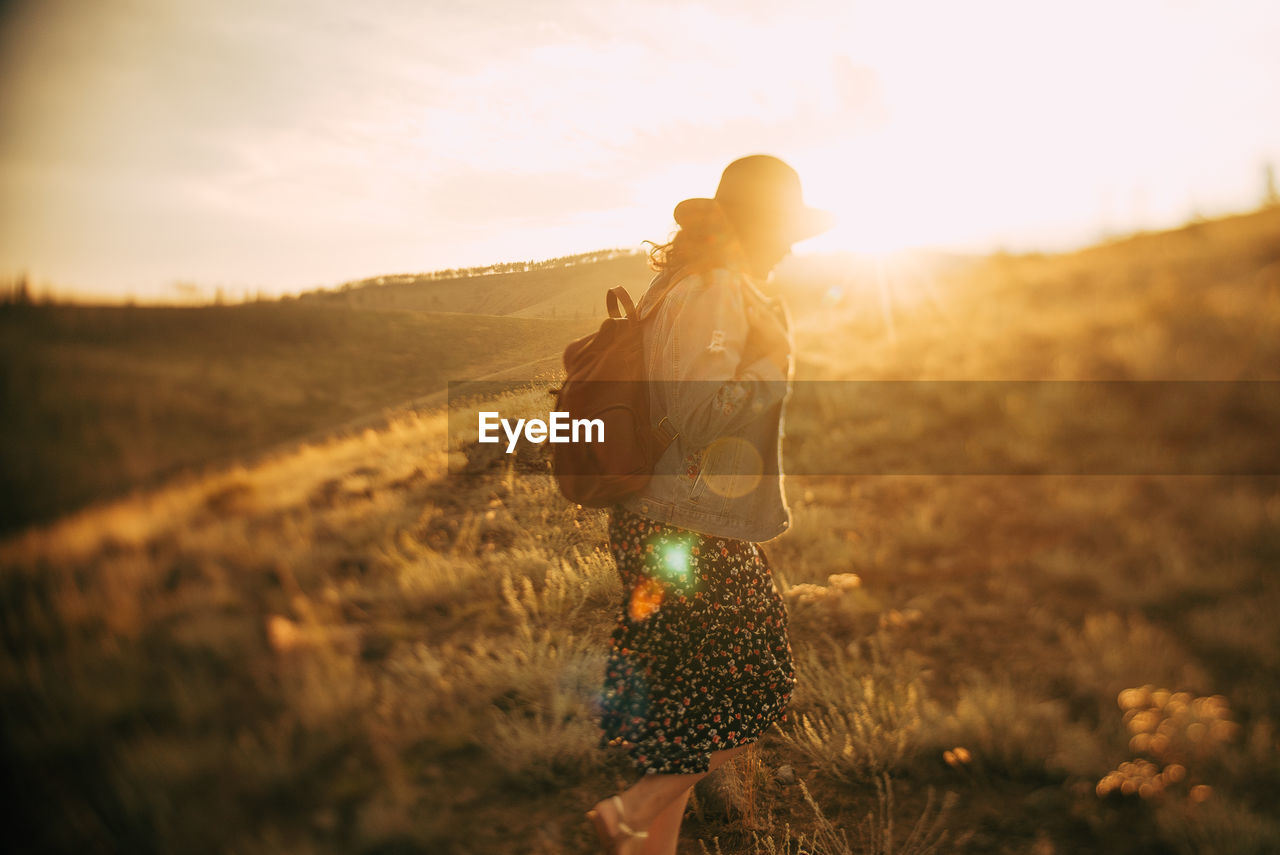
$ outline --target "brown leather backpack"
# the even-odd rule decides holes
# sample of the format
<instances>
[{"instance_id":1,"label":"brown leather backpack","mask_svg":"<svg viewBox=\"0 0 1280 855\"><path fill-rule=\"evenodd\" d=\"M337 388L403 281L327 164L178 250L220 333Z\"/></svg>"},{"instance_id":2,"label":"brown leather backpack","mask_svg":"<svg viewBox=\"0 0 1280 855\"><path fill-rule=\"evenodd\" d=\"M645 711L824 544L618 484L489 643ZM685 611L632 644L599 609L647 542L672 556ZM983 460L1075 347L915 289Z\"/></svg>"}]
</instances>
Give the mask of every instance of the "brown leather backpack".
<instances>
[{"instance_id":1,"label":"brown leather backpack","mask_svg":"<svg viewBox=\"0 0 1280 855\"><path fill-rule=\"evenodd\" d=\"M608 507L641 490L650 480L657 462L678 433L665 416L655 426L650 410L650 391L645 369L644 328L658 303L642 318L625 288L617 286L607 292L607 316L598 331L571 342L564 351L565 381L555 393L555 410L568 413L571 420L589 420L604 427L602 441L585 441L584 437L553 445L552 466L560 490L570 501L589 507ZM585 438L599 438L588 429ZM659 301L675 282L674 277Z\"/></svg>"}]
</instances>

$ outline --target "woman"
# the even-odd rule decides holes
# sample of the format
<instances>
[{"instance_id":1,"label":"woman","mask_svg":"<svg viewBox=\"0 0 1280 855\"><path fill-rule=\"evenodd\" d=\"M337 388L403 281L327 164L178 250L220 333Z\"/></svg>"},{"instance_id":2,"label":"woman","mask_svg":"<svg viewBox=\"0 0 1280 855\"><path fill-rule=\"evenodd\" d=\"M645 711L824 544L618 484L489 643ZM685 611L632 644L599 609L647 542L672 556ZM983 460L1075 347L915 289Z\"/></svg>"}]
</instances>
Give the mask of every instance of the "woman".
<instances>
[{"instance_id":1,"label":"woman","mask_svg":"<svg viewBox=\"0 0 1280 855\"><path fill-rule=\"evenodd\" d=\"M608 536L623 585L624 601L612 638L603 694L602 742L626 746L643 776L631 788L596 804L588 814L608 854L674 854L689 793L696 781L745 749L782 715L795 683L785 613L760 544L781 534L789 525L780 464L782 417L792 369L791 327L782 304L763 295L758 287L796 241L826 230L830 217L804 205L798 175L780 159L757 155L736 160L725 169L714 199L688 199L674 209L679 230L670 243L655 248L650 257L659 272L638 307L646 318L645 353L655 421L665 416L678 432L645 489L611 510Z\"/></svg>"}]
</instances>

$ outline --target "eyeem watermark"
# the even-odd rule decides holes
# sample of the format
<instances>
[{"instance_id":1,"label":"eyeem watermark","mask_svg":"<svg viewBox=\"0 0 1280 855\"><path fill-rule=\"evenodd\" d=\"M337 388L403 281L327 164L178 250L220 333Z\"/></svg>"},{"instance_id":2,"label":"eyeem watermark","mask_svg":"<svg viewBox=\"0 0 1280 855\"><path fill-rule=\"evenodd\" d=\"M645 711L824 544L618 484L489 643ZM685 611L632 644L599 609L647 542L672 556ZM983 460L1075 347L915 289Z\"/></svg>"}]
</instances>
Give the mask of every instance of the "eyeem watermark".
<instances>
[{"instance_id":1,"label":"eyeem watermark","mask_svg":"<svg viewBox=\"0 0 1280 855\"><path fill-rule=\"evenodd\" d=\"M790 475L1110 475L1280 476L1280 380L977 380L795 381L786 407L785 470ZM482 442L500 443L516 454L525 436L536 441L575 441L571 418L552 414L551 423L510 419L505 440L496 412L505 396L520 395L521 406L538 392L550 392L555 380L451 381L449 404L450 435L473 437L480 409ZM677 400L708 427L707 436L740 436L745 415L718 407L721 382L649 382L646 387L656 400ZM698 453L686 434L680 454L665 455L654 474L680 476L687 470L689 453ZM777 472L779 456L766 452L761 463L765 476ZM607 449L602 426L592 426L591 448ZM470 458L461 453L450 458L451 471L462 471ZM625 440L625 432L610 425L607 443ZM475 459L489 462L500 447L475 446L491 453ZM529 411L546 419L540 405ZM617 394L617 384L607 384L608 393ZM601 455L602 466L609 465L610 456Z\"/></svg>"},{"instance_id":2,"label":"eyeem watermark","mask_svg":"<svg viewBox=\"0 0 1280 855\"><path fill-rule=\"evenodd\" d=\"M483 443L499 443L502 438L496 434L500 426L508 441L506 450L509 454L514 452L522 434L528 442L537 443L548 442L555 443L604 442L604 421L599 419L571 419L569 412L553 411L546 422L541 419L503 419L497 411L481 411L479 415L479 429L478 442Z\"/></svg>"}]
</instances>

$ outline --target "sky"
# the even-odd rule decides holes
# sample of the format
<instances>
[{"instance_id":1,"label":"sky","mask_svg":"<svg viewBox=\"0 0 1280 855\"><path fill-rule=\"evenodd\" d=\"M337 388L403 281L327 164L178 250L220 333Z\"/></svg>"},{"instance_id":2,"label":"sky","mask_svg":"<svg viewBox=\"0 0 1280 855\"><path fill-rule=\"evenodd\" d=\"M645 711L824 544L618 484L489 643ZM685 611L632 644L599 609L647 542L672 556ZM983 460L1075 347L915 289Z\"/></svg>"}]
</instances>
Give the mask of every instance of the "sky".
<instances>
[{"instance_id":1,"label":"sky","mask_svg":"<svg viewBox=\"0 0 1280 855\"><path fill-rule=\"evenodd\" d=\"M743 154L774 153L798 168L808 201L837 214L838 227L796 250L876 252L923 245L968 251L1071 248L1111 235L1256 207L1262 197L1265 164L1280 166L1280 9L1273 0L1078 0L1070 4L1001 0L617 2L613 0L540 0L536 3L417 0L13 0L0 4L0 279L26 272L35 286L92 298L169 300L222 287L228 295L293 293L372 276L549 257L668 238L675 202L713 194L722 167Z\"/></svg>"}]
</instances>

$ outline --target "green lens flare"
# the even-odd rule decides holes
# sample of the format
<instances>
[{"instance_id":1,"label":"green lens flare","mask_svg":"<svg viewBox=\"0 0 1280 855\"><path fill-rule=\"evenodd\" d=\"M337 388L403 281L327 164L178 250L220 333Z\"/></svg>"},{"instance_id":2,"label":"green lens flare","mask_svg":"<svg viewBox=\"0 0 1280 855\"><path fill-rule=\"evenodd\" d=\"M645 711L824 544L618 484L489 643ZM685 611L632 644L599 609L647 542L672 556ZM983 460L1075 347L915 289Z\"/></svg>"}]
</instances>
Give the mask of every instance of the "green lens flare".
<instances>
[{"instance_id":1,"label":"green lens flare","mask_svg":"<svg viewBox=\"0 0 1280 855\"><path fill-rule=\"evenodd\" d=\"M647 570L649 577L662 585L683 595L690 594L698 585L698 576L695 571L701 539L697 534L677 535L664 533L647 539L645 545Z\"/></svg>"},{"instance_id":2,"label":"green lens flare","mask_svg":"<svg viewBox=\"0 0 1280 855\"><path fill-rule=\"evenodd\" d=\"M660 571L665 578L674 584L681 585L688 582L692 574L692 542L678 541L661 546L660 563Z\"/></svg>"}]
</instances>

